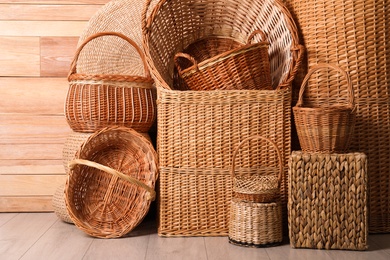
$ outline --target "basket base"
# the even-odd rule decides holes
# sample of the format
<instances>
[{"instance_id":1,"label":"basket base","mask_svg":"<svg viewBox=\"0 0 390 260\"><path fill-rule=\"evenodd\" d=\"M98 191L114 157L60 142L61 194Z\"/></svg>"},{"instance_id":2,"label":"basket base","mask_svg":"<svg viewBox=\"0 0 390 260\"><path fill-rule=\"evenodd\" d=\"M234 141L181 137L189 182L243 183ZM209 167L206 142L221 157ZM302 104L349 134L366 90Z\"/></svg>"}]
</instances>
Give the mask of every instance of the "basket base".
<instances>
[{"instance_id":1,"label":"basket base","mask_svg":"<svg viewBox=\"0 0 390 260\"><path fill-rule=\"evenodd\" d=\"M232 239L229 236L229 243L235 245L245 247L259 248L270 247L278 246L282 244L282 241L275 242L263 244L260 244L248 243L236 241Z\"/></svg>"}]
</instances>

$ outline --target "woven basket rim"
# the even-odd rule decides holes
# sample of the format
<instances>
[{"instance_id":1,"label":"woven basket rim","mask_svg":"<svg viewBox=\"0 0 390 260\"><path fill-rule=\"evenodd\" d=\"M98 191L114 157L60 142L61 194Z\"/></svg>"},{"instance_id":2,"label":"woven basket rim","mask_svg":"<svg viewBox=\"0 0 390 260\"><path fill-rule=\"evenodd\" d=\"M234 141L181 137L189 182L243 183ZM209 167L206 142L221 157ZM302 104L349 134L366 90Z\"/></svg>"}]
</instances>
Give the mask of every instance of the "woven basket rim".
<instances>
[{"instance_id":1,"label":"woven basket rim","mask_svg":"<svg viewBox=\"0 0 390 260\"><path fill-rule=\"evenodd\" d=\"M182 74L182 78L193 74L198 72L200 70L210 67L219 62L221 62L231 57L237 56L237 55L245 53L252 50L257 49L267 48L269 44L264 42L259 42L261 43L255 43L242 46L225 52L212 57L212 58L204 60L189 67L178 71Z\"/></svg>"},{"instance_id":2,"label":"woven basket rim","mask_svg":"<svg viewBox=\"0 0 390 260\"><path fill-rule=\"evenodd\" d=\"M70 75L69 74L68 81L87 80L104 81L108 81L115 82L113 81L125 82L129 82L148 83L153 84L153 80L151 77L147 77L134 75L135 76L131 75L109 74L92 74L78 73L74 73Z\"/></svg>"}]
</instances>

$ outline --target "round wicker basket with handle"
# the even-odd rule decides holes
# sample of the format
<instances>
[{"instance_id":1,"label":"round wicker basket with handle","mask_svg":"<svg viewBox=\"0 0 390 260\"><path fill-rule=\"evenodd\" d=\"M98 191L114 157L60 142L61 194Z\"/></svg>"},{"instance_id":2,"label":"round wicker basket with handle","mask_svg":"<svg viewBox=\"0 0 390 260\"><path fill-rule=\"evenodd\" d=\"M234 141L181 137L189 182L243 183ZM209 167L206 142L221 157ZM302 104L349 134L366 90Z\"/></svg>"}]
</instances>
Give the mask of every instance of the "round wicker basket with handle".
<instances>
[{"instance_id":1,"label":"round wicker basket with handle","mask_svg":"<svg viewBox=\"0 0 390 260\"><path fill-rule=\"evenodd\" d=\"M354 94L350 78L348 74L337 65L324 63L313 66L309 71L302 83L297 104L293 109L295 123L300 144L303 151L308 152L342 153L348 150L355 125L355 117ZM342 75L346 79L347 85L347 99L345 104L332 104L331 97L327 95L333 91L325 88L323 93L328 93L324 96L320 93L315 93L321 101L310 106L305 105L303 99L306 87L311 76L316 72L321 70L326 71L330 69L334 70ZM329 76L326 72L321 80L327 84L326 80ZM329 85L329 88L339 88L335 85ZM310 96L308 99L312 99Z\"/></svg>"},{"instance_id":2,"label":"round wicker basket with handle","mask_svg":"<svg viewBox=\"0 0 390 260\"><path fill-rule=\"evenodd\" d=\"M103 238L112 238L124 236L137 226L147 214L151 202L155 197L154 187L158 175L157 164L157 155L149 141L132 129L124 127L108 127L96 132L87 139L77 152L74 160L69 163L70 170L65 188L65 200L70 217L76 226L91 236Z\"/></svg>"},{"instance_id":3,"label":"round wicker basket with handle","mask_svg":"<svg viewBox=\"0 0 390 260\"><path fill-rule=\"evenodd\" d=\"M188 87L193 90L199 90L246 89L272 89L271 76L268 49L269 44L266 40L266 35L260 30L255 30L248 38L246 44L237 48L230 49L222 53L203 60L196 60L191 54L183 52L177 53L174 57L175 64L179 74L185 81ZM182 67L178 59L187 59L192 64L188 67ZM262 40L257 43L250 43L256 34L261 35ZM197 49L206 48L204 46Z\"/></svg>"},{"instance_id":4,"label":"round wicker basket with handle","mask_svg":"<svg viewBox=\"0 0 390 260\"><path fill-rule=\"evenodd\" d=\"M68 77L69 87L65 104L65 113L68 124L74 131L81 132L93 132L102 128L110 126L123 126L130 127L140 132L148 132L155 120L156 115L155 110L155 97L153 87L153 81L150 76L143 52L131 39L121 33L113 32L101 32L90 36L79 46L75 54ZM104 74L91 74L77 73L77 66L78 58L83 49L89 42L96 41L106 37L112 37L117 38L117 41L126 41L129 45L133 46L136 53L141 57L143 64L146 76L130 75ZM108 63L115 64L119 62L111 60L111 56L106 56L102 58L102 63ZM94 45L96 54L100 52L99 45ZM122 63L126 63L126 60L121 60ZM113 56L113 58L118 59L118 57Z\"/></svg>"},{"instance_id":5,"label":"round wicker basket with handle","mask_svg":"<svg viewBox=\"0 0 390 260\"><path fill-rule=\"evenodd\" d=\"M259 203L268 203L277 201L280 196L280 187L283 170L283 164L281 154L276 144L268 138L258 135L252 136L245 139L238 145L233 154L232 160L231 173L233 180L233 197L245 201L249 201ZM257 140L263 140L270 144L276 154L277 165L272 163L272 159L267 157L268 161L264 162L264 165L248 168L236 168L236 158L238 153L245 143Z\"/></svg>"}]
</instances>

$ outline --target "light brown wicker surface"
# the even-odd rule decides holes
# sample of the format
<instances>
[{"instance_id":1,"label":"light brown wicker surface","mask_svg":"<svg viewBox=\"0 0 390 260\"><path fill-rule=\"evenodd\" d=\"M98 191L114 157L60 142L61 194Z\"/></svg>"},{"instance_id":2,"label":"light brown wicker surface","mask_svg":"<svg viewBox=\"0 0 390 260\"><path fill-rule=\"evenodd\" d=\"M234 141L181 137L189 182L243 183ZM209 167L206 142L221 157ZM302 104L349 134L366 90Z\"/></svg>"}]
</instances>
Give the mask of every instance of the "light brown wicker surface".
<instances>
[{"instance_id":1,"label":"light brown wicker surface","mask_svg":"<svg viewBox=\"0 0 390 260\"><path fill-rule=\"evenodd\" d=\"M157 168L157 156L151 144L137 132L131 129L123 127L110 127L98 131L89 137L77 152L74 160L70 162L70 170L65 189L65 200L69 214L75 225L88 234L92 236L104 238L111 238L124 236L139 224L145 216L155 195L154 188L158 175Z\"/></svg>"},{"instance_id":2,"label":"light brown wicker surface","mask_svg":"<svg viewBox=\"0 0 390 260\"><path fill-rule=\"evenodd\" d=\"M220 54L213 56L209 58L200 60L195 58L185 50L174 55L174 59L176 67L181 78L183 78L187 86L193 90L229 90L252 89L272 89L270 66L268 50L268 45L265 34L260 30L256 30L249 36L245 45L240 47L231 49L218 51ZM258 43L250 43L256 34L261 35L262 40ZM190 62L190 66L186 67L181 66L180 59L185 59ZM203 49L208 45L197 47ZM202 43L209 41L200 41ZM223 44L223 49L226 47Z\"/></svg>"},{"instance_id":3,"label":"light brown wicker surface","mask_svg":"<svg viewBox=\"0 0 390 260\"><path fill-rule=\"evenodd\" d=\"M233 181L233 197L248 201L260 203L269 202L275 202L280 196L280 184L282 179L283 169L283 160L280 152L276 144L269 139L258 134L257 136L250 136L242 141L233 152L232 160L231 173ZM260 142L262 148L272 150L278 155L270 157L276 159L276 163L271 167L272 163L269 162L269 158L266 157L264 163L252 168L236 168L236 158L238 153L245 143L249 143L249 152L251 152L251 147L255 141Z\"/></svg>"},{"instance_id":4,"label":"light brown wicker surface","mask_svg":"<svg viewBox=\"0 0 390 260\"><path fill-rule=\"evenodd\" d=\"M353 139L350 146L352 150L366 153L370 159L368 163L368 170L370 174L369 183L370 192L369 197L369 230L373 233L390 233L390 116L390 79L389 75L390 67L390 40L389 27L390 13L388 9L389 1L371 0L359 1L342 0L338 1L294 0L285 0L300 28L302 41L307 49L307 65L311 66L318 63L338 63L350 75L355 94L356 112L356 124ZM306 64L302 69L307 70ZM338 93L332 93L334 97ZM333 81L328 83L333 85Z\"/></svg>"},{"instance_id":5,"label":"light brown wicker surface","mask_svg":"<svg viewBox=\"0 0 390 260\"><path fill-rule=\"evenodd\" d=\"M290 243L292 247L301 248L367 250L367 240L368 230L367 219L368 215L367 204L368 187L367 159L366 155L362 153L332 154L306 153L299 151L293 151L289 163L289 203L288 201Z\"/></svg>"},{"instance_id":6,"label":"light brown wicker surface","mask_svg":"<svg viewBox=\"0 0 390 260\"><path fill-rule=\"evenodd\" d=\"M69 162L73 160L74 159L77 152L85 141L94 133L90 133L76 132L72 131L67 137L64 144L62 152L63 165L65 170L66 175L69 171L69 167L68 166ZM144 138L151 142L151 139L148 133L140 133Z\"/></svg>"},{"instance_id":7,"label":"light brown wicker surface","mask_svg":"<svg viewBox=\"0 0 390 260\"><path fill-rule=\"evenodd\" d=\"M65 104L65 113L68 124L74 131L81 132L92 132L108 126L123 126L130 127L141 132L147 132L153 124L155 119L155 97L153 93L153 81L150 76L142 50L138 47L134 41L122 34L114 32L105 32L95 34L86 39L79 47L76 52L71 67L68 78L69 84L69 88ZM77 72L78 57L87 43L106 37L111 38L118 38L119 41L125 41L134 48L133 52L137 52L143 62L145 76L109 74L86 74ZM118 57L105 57L105 62L112 64L118 63L117 59L112 62L111 58L115 59ZM100 47L97 45L96 53L100 53ZM121 61L126 63L126 59Z\"/></svg>"},{"instance_id":8,"label":"light brown wicker surface","mask_svg":"<svg viewBox=\"0 0 390 260\"><path fill-rule=\"evenodd\" d=\"M297 104L293 109L295 124L300 144L302 150L306 152L341 153L348 151L349 146L355 125L355 110L353 89L349 75L337 65L331 64L317 64L311 68L302 83ZM329 77L329 68L341 74L346 80L347 97L345 97L346 101L344 104L332 104L332 97L328 97L329 93L335 92L336 90L340 89L340 85L328 85L327 77ZM318 92L319 99L315 104L307 105L303 98L305 90L310 87L308 83L313 74L322 70L325 75L320 75L322 84L318 83L319 87L318 90L323 92L325 96L323 98Z\"/></svg>"},{"instance_id":9,"label":"light brown wicker surface","mask_svg":"<svg viewBox=\"0 0 390 260\"><path fill-rule=\"evenodd\" d=\"M91 42L85 47L79 57L78 64L78 72L86 74L107 74L130 75L144 75L144 69L141 57L133 51L133 47L124 41L120 41L113 37L105 37L97 41ZM118 32L124 34L135 42L138 46L142 46L141 14L144 6L144 0L113 0L101 7L89 20L79 39L78 47L90 36L101 32ZM113 63L105 62L108 56ZM152 0L152 6L155 5L156 0ZM101 51L99 53L95 52L97 48Z\"/></svg>"},{"instance_id":10,"label":"light brown wicker surface","mask_svg":"<svg viewBox=\"0 0 390 260\"><path fill-rule=\"evenodd\" d=\"M291 83L300 65L303 49L299 44L296 27L287 9L278 1L239 1L204 1L203 2L163 0L158 2L154 8L149 8L147 0L143 14L143 33L145 54L158 90L158 130L157 143L160 162L161 180L171 178L170 171L162 171L166 168L181 172L186 172L194 169L199 172L229 171L233 149L246 137L259 134L268 137L277 144L283 155L283 163L285 167L290 153L291 101ZM174 69L173 58L176 53L182 51L193 43L206 37L211 36L230 38L243 44L254 29L261 29L266 33L270 44L269 50L273 90L260 90L182 91L172 90L174 83ZM190 186L195 193L207 192L205 196L199 196L199 200L192 201L191 211L186 211L176 205L189 204L188 197L171 194L173 189L182 192L179 184L187 186L189 180L182 175L177 174L175 186L167 182L160 181L159 216L165 216L169 211L171 218L161 218L159 222L159 234L164 236L185 235L226 235L230 202L228 193L232 191L225 187L231 186L231 177L227 175L216 185L223 188L217 191L209 189L200 190L206 180L202 175L195 175L198 185ZM282 203L286 206L286 180L282 180ZM217 206L228 210L218 210L219 217L210 217L211 208ZM200 214L200 220L189 224L182 221L191 219L193 214ZM258 163L255 153L247 158L246 163ZM179 37L171 37L173 32Z\"/></svg>"},{"instance_id":11,"label":"light brown wicker surface","mask_svg":"<svg viewBox=\"0 0 390 260\"><path fill-rule=\"evenodd\" d=\"M52 202L52 206L55 213L59 219L65 222L73 224L73 222L68 213L65 201L65 196L64 192L65 188L65 184L66 183L62 184L58 187L53 195Z\"/></svg>"},{"instance_id":12,"label":"light brown wicker surface","mask_svg":"<svg viewBox=\"0 0 390 260\"><path fill-rule=\"evenodd\" d=\"M229 238L229 242L236 245L252 247L260 247L276 245L280 244L283 240L282 225L282 216L280 204L276 202L270 203L264 203L246 202L239 199L232 199L230 210Z\"/></svg>"}]
</instances>

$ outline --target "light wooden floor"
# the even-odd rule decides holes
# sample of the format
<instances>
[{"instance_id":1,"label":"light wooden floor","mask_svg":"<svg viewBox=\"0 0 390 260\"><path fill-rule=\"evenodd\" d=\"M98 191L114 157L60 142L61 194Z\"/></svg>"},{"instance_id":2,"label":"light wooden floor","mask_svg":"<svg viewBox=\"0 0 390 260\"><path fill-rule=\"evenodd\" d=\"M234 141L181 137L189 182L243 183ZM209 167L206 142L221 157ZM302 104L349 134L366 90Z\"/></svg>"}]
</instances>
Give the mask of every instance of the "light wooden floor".
<instances>
[{"instance_id":1,"label":"light wooden floor","mask_svg":"<svg viewBox=\"0 0 390 260\"><path fill-rule=\"evenodd\" d=\"M157 235L154 218L149 216L127 237L119 239L100 239L89 237L73 225L60 221L54 213L0 213L0 260L17 259L33 259L56 260L70 259L74 260L81 259L129 259L133 260L144 259L167 259L171 260L180 259L194 259L198 260L207 259L219 259L223 260L236 259L242 260L259 259L312 259L316 260L329 259L366 259L373 260L390 259L390 234L369 236L369 251L363 251L293 249L286 243L280 246L265 248L245 248L229 244L227 237L162 238Z\"/></svg>"}]
</instances>

